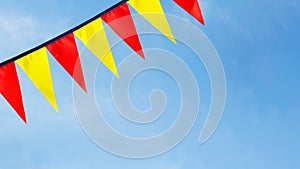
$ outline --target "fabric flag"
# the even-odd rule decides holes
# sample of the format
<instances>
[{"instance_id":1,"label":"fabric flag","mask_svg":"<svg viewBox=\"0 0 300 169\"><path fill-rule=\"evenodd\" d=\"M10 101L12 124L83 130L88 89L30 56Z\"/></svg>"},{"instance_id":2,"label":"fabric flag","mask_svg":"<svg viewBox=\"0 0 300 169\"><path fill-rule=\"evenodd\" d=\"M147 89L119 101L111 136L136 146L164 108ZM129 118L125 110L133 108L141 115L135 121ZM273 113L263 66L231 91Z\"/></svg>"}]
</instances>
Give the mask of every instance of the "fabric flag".
<instances>
[{"instance_id":1,"label":"fabric flag","mask_svg":"<svg viewBox=\"0 0 300 169\"><path fill-rule=\"evenodd\" d=\"M78 51L77 47L73 33L71 33L67 35L56 41L55 42L48 45L46 47L48 50L57 61L73 78L84 91L87 92L83 73ZM75 65L76 67L76 72L75 69Z\"/></svg>"},{"instance_id":2,"label":"fabric flag","mask_svg":"<svg viewBox=\"0 0 300 169\"><path fill-rule=\"evenodd\" d=\"M128 3L140 14L149 22L156 28L173 42L176 43L176 41L174 37L166 17L163 9L161 5L160 0L129 0Z\"/></svg>"},{"instance_id":3,"label":"fabric flag","mask_svg":"<svg viewBox=\"0 0 300 169\"><path fill-rule=\"evenodd\" d=\"M101 19L100 18L93 21L87 25L74 32L74 33L90 51L108 68L115 76L119 78L119 76L115 63L110 47L103 24Z\"/></svg>"},{"instance_id":4,"label":"fabric flag","mask_svg":"<svg viewBox=\"0 0 300 169\"><path fill-rule=\"evenodd\" d=\"M16 69L15 63L13 62L10 63L0 68L0 93L12 107L17 113L22 120L26 123L27 123L26 119L26 115L24 110L22 96L19 81Z\"/></svg>"},{"instance_id":5,"label":"fabric flag","mask_svg":"<svg viewBox=\"0 0 300 169\"><path fill-rule=\"evenodd\" d=\"M16 62L27 75L29 78L44 96L51 105L55 110L57 112L58 112L53 85L52 80L49 63L47 53L47 51L45 47L44 47L40 49L16 61Z\"/></svg>"},{"instance_id":6,"label":"fabric flag","mask_svg":"<svg viewBox=\"0 0 300 169\"><path fill-rule=\"evenodd\" d=\"M125 3L111 11L101 17L121 38L136 52L143 58L145 58L137 33L133 20L131 16L130 11L128 5Z\"/></svg>"},{"instance_id":7,"label":"fabric flag","mask_svg":"<svg viewBox=\"0 0 300 169\"><path fill-rule=\"evenodd\" d=\"M174 0L174 2L178 4L181 7L187 12L198 20L201 24L205 25L204 21L200 7L200 6L197 0Z\"/></svg>"}]
</instances>

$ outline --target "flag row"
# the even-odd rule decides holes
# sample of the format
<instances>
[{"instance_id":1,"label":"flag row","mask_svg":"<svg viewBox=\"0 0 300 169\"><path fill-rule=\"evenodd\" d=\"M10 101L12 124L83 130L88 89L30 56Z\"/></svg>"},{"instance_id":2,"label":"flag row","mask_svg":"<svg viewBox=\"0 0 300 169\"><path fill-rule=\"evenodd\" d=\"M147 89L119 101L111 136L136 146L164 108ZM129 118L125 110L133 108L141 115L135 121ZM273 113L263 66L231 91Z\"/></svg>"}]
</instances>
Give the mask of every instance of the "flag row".
<instances>
[{"instance_id":1,"label":"flag row","mask_svg":"<svg viewBox=\"0 0 300 169\"><path fill-rule=\"evenodd\" d=\"M160 0L123 0L109 9L81 25L68 32L45 43L32 50L26 52L14 58L0 64L0 93L16 112L23 121L27 124L26 115L24 109L21 89L18 74L16 68L16 64L20 67L57 113L58 111L52 80L50 67L48 57L49 55L54 58L85 92L88 92L86 88L84 77L82 69L77 45L75 38L79 39L114 75L119 78L118 72L104 26L104 22L133 50L141 57L145 59L143 51L132 15L130 7L142 16L159 31L173 42L176 43ZM173 1L204 25L204 22L199 5L197 0L175 0ZM76 74L73 73L74 71L76 65Z\"/></svg>"}]
</instances>

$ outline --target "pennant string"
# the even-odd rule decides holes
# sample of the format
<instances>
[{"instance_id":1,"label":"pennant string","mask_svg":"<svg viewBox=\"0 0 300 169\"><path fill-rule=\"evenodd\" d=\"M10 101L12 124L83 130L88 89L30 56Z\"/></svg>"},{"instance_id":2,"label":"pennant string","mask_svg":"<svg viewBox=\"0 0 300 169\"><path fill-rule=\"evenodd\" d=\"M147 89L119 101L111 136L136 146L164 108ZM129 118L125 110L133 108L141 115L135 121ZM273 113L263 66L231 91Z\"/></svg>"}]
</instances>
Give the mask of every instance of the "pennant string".
<instances>
[{"instance_id":1,"label":"pennant string","mask_svg":"<svg viewBox=\"0 0 300 169\"><path fill-rule=\"evenodd\" d=\"M55 110L58 112L54 91L48 58L47 55L47 48L53 56L74 79L79 84L81 88L87 92L85 84L80 61L76 44L74 37L73 32L96 20L100 17L128 1L129 0L121 0L110 8L68 31L36 47L5 61L0 63L0 93L16 112L25 123L27 123L26 116L23 105L22 95L15 65L15 61L26 74ZM116 70L112 56L108 54L109 57L104 57L103 61L114 73L118 77L118 73ZM109 46L107 42L106 47ZM74 75L74 68L76 71Z\"/></svg>"},{"instance_id":2,"label":"pennant string","mask_svg":"<svg viewBox=\"0 0 300 169\"><path fill-rule=\"evenodd\" d=\"M54 58L76 82L86 93L87 91L82 68L75 37L76 36L118 79L119 75L103 23L106 22L113 31L117 34L139 55L143 58L145 58L142 47L128 4L159 31L176 44L176 41L173 34L162 6L159 0L122 0L110 8L70 30L38 46L1 63L0 64L0 93L16 112L25 123L27 122L23 104L22 95L18 76L15 64L16 62L54 109L57 113L58 111L47 52L47 49ZM204 20L197 0L172 0L204 25Z\"/></svg>"}]
</instances>

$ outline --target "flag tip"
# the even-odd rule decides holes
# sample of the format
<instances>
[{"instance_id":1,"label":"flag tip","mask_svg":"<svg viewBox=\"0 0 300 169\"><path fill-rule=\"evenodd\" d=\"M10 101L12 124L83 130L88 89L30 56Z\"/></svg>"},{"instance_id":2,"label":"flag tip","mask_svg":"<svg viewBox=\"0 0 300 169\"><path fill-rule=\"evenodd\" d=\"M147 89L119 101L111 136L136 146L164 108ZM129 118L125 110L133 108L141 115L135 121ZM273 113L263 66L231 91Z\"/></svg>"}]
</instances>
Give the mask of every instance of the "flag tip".
<instances>
[{"instance_id":1,"label":"flag tip","mask_svg":"<svg viewBox=\"0 0 300 169\"><path fill-rule=\"evenodd\" d=\"M81 83L78 83L78 84L83 91L87 94L88 94L87 88L86 87L85 82Z\"/></svg>"},{"instance_id":2,"label":"flag tip","mask_svg":"<svg viewBox=\"0 0 300 169\"><path fill-rule=\"evenodd\" d=\"M145 56L143 51L141 50L139 51L137 51L137 53L141 58L145 60Z\"/></svg>"},{"instance_id":3,"label":"flag tip","mask_svg":"<svg viewBox=\"0 0 300 169\"><path fill-rule=\"evenodd\" d=\"M119 80L120 77L118 71L117 70L114 74Z\"/></svg>"},{"instance_id":4,"label":"flag tip","mask_svg":"<svg viewBox=\"0 0 300 169\"><path fill-rule=\"evenodd\" d=\"M20 115L21 120L25 123L23 124L27 124L27 121L26 116L22 116L22 118Z\"/></svg>"}]
</instances>

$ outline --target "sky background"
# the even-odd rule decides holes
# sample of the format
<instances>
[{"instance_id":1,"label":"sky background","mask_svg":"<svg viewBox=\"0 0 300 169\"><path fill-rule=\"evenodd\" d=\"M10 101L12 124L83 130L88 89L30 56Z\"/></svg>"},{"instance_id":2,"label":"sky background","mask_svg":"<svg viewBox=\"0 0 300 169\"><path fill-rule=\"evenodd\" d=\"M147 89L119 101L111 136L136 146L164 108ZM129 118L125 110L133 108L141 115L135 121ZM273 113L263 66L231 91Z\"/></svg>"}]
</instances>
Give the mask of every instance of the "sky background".
<instances>
[{"instance_id":1,"label":"sky background","mask_svg":"<svg viewBox=\"0 0 300 169\"><path fill-rule=\"evenodd\" d=\"M167 13L175 14L186 18L204 32L214 45L219 54L224 66L227 79L227 102L223 118L217 130L211 139L203 145L199 145L197 141L209 106L209 82L205 70L201 64L192 64L190 69L200 72L197 76L201 93L200 115L191 133L184 141L171 151L158 157L141 160L124 159L110 154L97 147L86 135L79 125L73 105L72 94L72 80L54 60L49 58L60 114L56 114L22 71L18 67L28 121L27 125L23 124L4 99L0 96L0 169L14 168L30 169L97 168L104 167L109 169L122 168L136 169L140 168L175 169L231 169L300 168L298 157L300 152L299 120L300 114L299 98L300 94L299 46L300 42L300 2L296 0L283 1L275 0L246 0L242 1L200 0L206 26L202 26L169 0L165 0L162 5ZM116 3L116 0L105 1L51 0L38 1L12 0L0 0L0 61L8 59L41 43L79 24ZM138 77L133 87L140 88L144 93L143 97L133 91L131 97L138 97L140 102L133 102L139 109L146 109L148 105L146 100L149 89L157 86L141 86L147 75L154 79L152 72L146 72L145 76ZM166 86L173 81L165 75L157 75L164 83L156 85L168 89L166 92L176 96L176 85ZM155 127L144 128L152 134L158 133L170 124L175 116L170 114L165 123L160 123ZM121 51L114 49L117 65L124 59L120 53L130 54L131 50L121 43ZM99 87L95 91L104 95L97 95L98 102L106 98L105 88ZM143 47L160 47L149 41L145 38L141 38ZM163 48L170 49L171 44L165 37L157 37L163 44ZM120 119L107 117L112 124L121 130L123 124L117 123ZM98 71L104 74L96 79L106 78L110 73L101 66ZM134 130L130 128L124 131L134 135L139 135L139 130ZM96 84L107 86L107 81L96 80ZM194 61L186 59L188 63ZM174 88L175 92L168 91ZM186 49L186 55L190 52Z\"/></svg>"}]
</instances>

